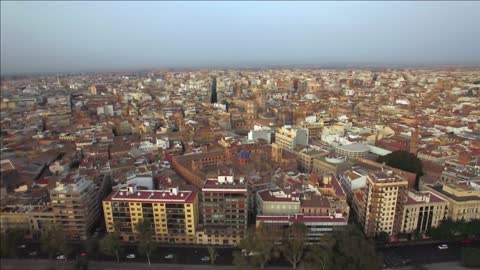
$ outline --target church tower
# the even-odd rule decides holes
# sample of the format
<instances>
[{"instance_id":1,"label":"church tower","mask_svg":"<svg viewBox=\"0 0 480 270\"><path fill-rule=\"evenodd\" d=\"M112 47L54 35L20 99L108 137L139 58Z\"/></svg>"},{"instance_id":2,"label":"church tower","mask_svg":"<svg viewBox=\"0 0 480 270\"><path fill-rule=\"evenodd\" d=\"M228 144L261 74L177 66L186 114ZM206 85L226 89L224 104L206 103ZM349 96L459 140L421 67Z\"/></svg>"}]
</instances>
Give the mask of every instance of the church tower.
<instances>
[{"instance_id":1,"label":"church tower","mask_svg":"<svg viewBox=\"0 0 480 270\"><path fill-rule=\"evenodd\" d=\"M418 126L412 133L410 141L409 150L409 152L415 155L416 157L418 150L418 141L419 139Z\"/></svg>"}]
</instances>

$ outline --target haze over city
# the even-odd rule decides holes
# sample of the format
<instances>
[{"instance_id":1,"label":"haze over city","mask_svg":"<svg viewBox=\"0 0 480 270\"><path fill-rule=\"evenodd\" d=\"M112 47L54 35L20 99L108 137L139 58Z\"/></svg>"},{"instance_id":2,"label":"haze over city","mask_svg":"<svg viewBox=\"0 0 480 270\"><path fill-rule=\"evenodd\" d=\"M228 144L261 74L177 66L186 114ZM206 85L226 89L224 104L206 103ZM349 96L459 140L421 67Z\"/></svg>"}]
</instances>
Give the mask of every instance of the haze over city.
<instances>
[{"instance_id":1,"label":"haze over city","mask_svg":"<svg viewBox=\"0 0 480 270\"><path fill-rule=\"evenodd\" d=\"M309 65L323 66L366 65L372 66L379 65L427 66L432 65L476 65L480 63L480 21L478 14L480 3L472 1L464 2L288 2L102 2L55 2L1 1L1 75L53 72L104 71L157 68L200 67L247 67Z\"/></svg>"}]
</instances>

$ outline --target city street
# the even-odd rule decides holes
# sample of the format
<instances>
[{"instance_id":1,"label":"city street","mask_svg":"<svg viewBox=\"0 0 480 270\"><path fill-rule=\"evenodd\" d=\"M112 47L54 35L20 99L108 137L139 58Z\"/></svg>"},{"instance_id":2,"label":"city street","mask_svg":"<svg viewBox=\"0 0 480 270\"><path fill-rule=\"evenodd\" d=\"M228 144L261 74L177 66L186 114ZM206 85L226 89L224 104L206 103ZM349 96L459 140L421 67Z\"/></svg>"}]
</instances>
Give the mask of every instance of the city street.
<instances>
[{"instance_id":1,"label":"city street","mask_svg":"<svg viewBox=\"0 0 480 270\"><path fill-rule=\"evenodd\" d=\"M460 260L462 247L473 247L480 248L480 242L476 241L475 243L469 244L462 244L458 242L447 243L449 248L442 250L438 248L439 244L430 244L409 246L389 247L381 250L383 254L386 267L394 267L401 266L406 264L410 265L419 264L430 264L434 263L458 261Z\"/></svg>"},{"instance_id":2,"label":"city street","mask_svg":"<svg viewBox=\"0 0 480 270\"><path fill-rule=\"evenodd\" d=\"M460 261L462 247L468 246L473 247L480 248L480 241L469 244L464 244L457 242L448 243L448 249L440 250L438 244L421 244L410 246L389 247L379 250L383 253L385 267L396 267L420 264L424 265L429 264ZM185 247L161 246L154 251L151 257L152 263L161 264L168 268L170 265L176 269L187 267L191 270L191 265L195 265L203 269L202 265L208 268L211 264L207 261L202 261L202 257L207 257L208 253L207 248L199 246L197 247ZM38 243L33 244L29 243L26 248L18 248L19 259L32 259L39 262L45 262L40 265L50 264L61 265L65 263L60 261L47 261L47 254L42 252ZM146 259L138 253L135 246L131 245L123 246L121 260L122 267L125 265L146 265ZM215 269L229 269L233 264L233 248L217 248L218 256L215 263ZM113 265L117 267L119 265L113 262L114 258L103 255L98 252L94 254L89 254L87 250L87 256L97 264L109 266ZM84 251L79 243L73 246L73 251L68 260L72 261ZM288 266L288 263L281 259L268 263L276 267ZM135 259L129 259L126 258L126 254L135 254ZM33 256L29 255L33 251L37 251L37 255ZM225 268L218 267L223 265ZM13 261L8 261L14 264Z\"/></svg>"}]
</instances>

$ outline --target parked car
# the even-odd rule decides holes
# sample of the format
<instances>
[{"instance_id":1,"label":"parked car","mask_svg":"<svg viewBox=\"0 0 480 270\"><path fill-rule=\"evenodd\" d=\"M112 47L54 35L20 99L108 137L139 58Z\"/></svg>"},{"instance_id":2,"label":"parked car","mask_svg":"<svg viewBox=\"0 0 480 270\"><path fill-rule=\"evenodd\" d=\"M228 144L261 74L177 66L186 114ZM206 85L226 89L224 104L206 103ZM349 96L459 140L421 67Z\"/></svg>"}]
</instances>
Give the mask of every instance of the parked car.
<instances>
[{"instance_id":1,"label":"parked car","mask_svg":"<svg viewBox=\"0 0 480 270\"><path fill-rule=\"evenodd\" d=\"M173 259L174 257L174 255L173 254L169 254L164 257L166 259Z\"/></svg>"},{"instance_id":2,"label":"parked car","mask_svg":"<svg viewBox=\"0 0 480 270\"><path fill-rule=\"evenodd\" d=\"M438 248L438 249L443 250L448 249L448 246L445 244L441 244L443 245L439 245Z\"/></svg>"},{"instance_id":3,"label":"parked car","mask_svg":"<svg viewBox=\"0 0 480 270\"><path fill-rule=\"evenodd\" d=\"M21 244L23 245L20 245L17 247L23 249L26 248L26 244Z\"/></svg>"},{"instance_id":4,"label":"parked car","mask_svg":"<svg viewBox=\"0 0 480 270\"><path fill-rule=\"evenodd\" d=\"M127 254L126 258L129 259L135 259L136 258L135 254L131 253L132 254Z\"/></svg>"},{"instance_id":5,"label":"parked car","mask_svg":"<svg viewBox=\"0 0 480 270\"><path fill-rule=\"evenodd\" d=\"M259 252L252 251L248 252L246 249L242 249L241 251L244 257L245 256L254 256L259 255Z\"/></svg>"},{"instance_id":6,"label":"parked car","mask_svg":"<svg viewBox=\"0 0 480 270\"><path fill-rule=\"evenodd\" d=\"M201 258L201 261L205 262L210 261L210 257L209 256L205 256Z\"/></svg>"},{"instance_id":7,"label":"parked car","mask_svg":"<svg viewBox=\"0 0 480 270\"><path fill-rule=\"evenodd\" d=\"M56 259L59 260L65 260L66 259L65 255L61 254L57 256Z\"/></svg>"}]
</instances>

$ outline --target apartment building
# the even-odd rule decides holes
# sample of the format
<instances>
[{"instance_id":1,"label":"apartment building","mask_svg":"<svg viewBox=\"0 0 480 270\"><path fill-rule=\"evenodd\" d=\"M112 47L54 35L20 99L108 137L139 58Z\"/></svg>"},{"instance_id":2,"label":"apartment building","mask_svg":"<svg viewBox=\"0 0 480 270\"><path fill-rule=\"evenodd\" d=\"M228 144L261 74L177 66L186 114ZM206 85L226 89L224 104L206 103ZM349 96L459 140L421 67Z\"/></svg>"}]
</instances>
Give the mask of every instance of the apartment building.
<instances>
[{"instance_id":1,"label":"apartment building","mask_svg":"<svg viewBox=\"0 0 480 270\"><path fill-rule=\"evenodd\" d=\"M390 170L373 171L368 174L365 188L361 189L362 194L355 195L353 199L358 201L353 203L356 209L358 221L362 225L367 236L372 237L381 232L385 232L391 235L395 234L396 224L400 219L399 206L402 202L403 197L408 187L408 181L401 177L397 174Z\"/></svg>"},{"instance_id":2,"label":"apartment building","mask_svg":"<svg viewBox=\"0 0 480 270\"><path fill-rule=\"evenodd\" d=\"M87 180L85 177L77 175L69 175L61 181L57 182L55 188L50 191L51 208L54 214L55 223L59 224L63 227L66 237L70 239L86 240L88 235L92 230L99 219L100 215L100 205L99 188L92 180Z\"/></svg>"},{"instance_id":3,"label":"apartment building","mask_svg":"<svg viewBox=\"0 0 480 270\"><path fill-rule=\"evenodd\" d=\"M286 193L282 190L273 191L269 190L258 191L256 195L256 199L257 215L292 215L300 213L300 200L299 195L295 194Z\"/></svg>"},{"instance_id":4,"label":"apartment building","mask_svg":"<svg viewBox=\"0 0 480 270\"><path fill-rule=\"evenodd\" d=\"M294 150L297 145L308 145L309 132L307 128L294 128L290 126L286 125L276 130L275 137L275 141L280 147L291 150Z\"/></svg>"},{"instance_id":5,"label":"apartment building","mask_svg":"<svg viewBox=\"0 0 480 270\"><path fill-rule=\"evenodd\" d=\"M295 152L297 157L299 168L301 170L305 172L311 172L313 168L313 163L315 158L320 158L324 156L328 155L328 151L312 149L305 148Z\"/></svg>"},{"instance_id":6,"label":"apartment building","mask_svg":"<svg viewBox=\"0 0 480 270\"><path fill-rule=\"evenodd\" d=\"M203 221L203 230L197 232L198 244L221 245L237 245L242 239L247 228L248 210L248 195L247 184L243 177L237 179L231 174L208 179L202 189L203 199L202 205Z\"/></svg>"},{"instance_id":7,"label":"apartment building","mask_svg":"<svg viewBox=\"0 0 480 270\"><path fill-rule=\"evenodd\" d=\"M453 183L441 183L430 185L426 185L424 189L444 198L449 202L448 213L448 217L454 220L462 220L468 221L474 219L480 219L480 181L461 181Z\"/></svg>"},{"instance_id":8,"label":"apartment building","mask_svg":"<svg viewBox=\"0 0 480 270\"><path fill-rule=\"evenodd\" d=\"M273 228L279 229L283 234L281 235L286 235L286 231L293 223L298 222L305 224L307 228L306 241L309 242L316 242L320 241L322 236L331 232L348 224L348 220L340 214L332 216L309 216L301 214L297 214L295 215L269 216L260 215L256 217L256 224L257 228L260 224Z\"/></svg>"},{"instance_id":9,"label":"apartment building","mask_svg":"<svg viewBox=\"0 0 480 270\"><path fill-rule=\"evenodd\" d=\"M106 228L109 233L113 232L117 229L122 240L127 241L136 241L136 232L135 225L143 220L149 220L155 230L154 239L159 242L185 244L196 244L196 230L199 216L198 207L198 196L196 192L192 191L180 191L177 187L173 187L167 190L137 190L136 185L131 185L126 188L114 191L109 196L103 200L103 205Z\"/></svg>"},{"instance_id":10,"label":"apartment building","mask_svg":"<svg viewBox=\"0 0 480 270\"><path fill-rule=\"evenodd\" d=\"M412 190L408 190L401 206L401 219L399 231L401 233L410 233L415 232L424 233L433 227L437 227L441 221L447 217L448 201L445 199L429 191L420 192Z\"/></svg>"}]
</instances>

